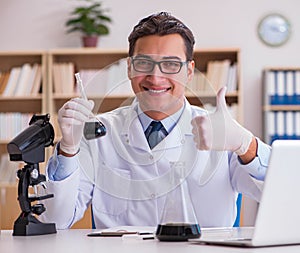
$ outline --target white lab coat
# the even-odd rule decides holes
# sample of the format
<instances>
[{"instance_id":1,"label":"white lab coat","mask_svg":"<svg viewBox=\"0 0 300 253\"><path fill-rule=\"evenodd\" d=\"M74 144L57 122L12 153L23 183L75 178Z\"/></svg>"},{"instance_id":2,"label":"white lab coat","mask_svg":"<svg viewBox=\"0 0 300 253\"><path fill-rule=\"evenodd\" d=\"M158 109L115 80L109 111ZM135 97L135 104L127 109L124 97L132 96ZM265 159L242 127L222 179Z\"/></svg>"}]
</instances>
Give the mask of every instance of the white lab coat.
<instances>
[{"instance_id":1,"label":"white lab coat","mask_svg":"<svg viewBox=\"0 0 300 253\"><path fill-rule=\"evenodd\" d=\"M101 228L126 225L143 226L155 226L161 222L161 217L167 193L173 189L171 168L177 168L186 178L197 221L203 227L210 226L232 226L236 217L236 204L237 193L240 192L259 201L261 192L256 180L263 181L270 152L270 147L258 140L258 156L250 163L246 165L241 164L236 154L231 152L203 151L197 150L193 139L191 121L193 117L205 113L200 107L191 106L186 100L186 106L178 123L165 139L160 142L154 149L150 150L140 122L137 116L136 103L101 115L100 119L107 128L107 135L98 139L89 141L83 140L78 155L72 158L62 158L64 162L59 162L56 152L50 160L47 166L73 166L77 168L72 174L62 181L47 181L47 193L54 193L54 198L46 200L46 211L41 217L44 221L55 222L58 228L67 228L82 217L88 205L92 203L92 210L96 227Z\"/></svg>"}]
</instances>

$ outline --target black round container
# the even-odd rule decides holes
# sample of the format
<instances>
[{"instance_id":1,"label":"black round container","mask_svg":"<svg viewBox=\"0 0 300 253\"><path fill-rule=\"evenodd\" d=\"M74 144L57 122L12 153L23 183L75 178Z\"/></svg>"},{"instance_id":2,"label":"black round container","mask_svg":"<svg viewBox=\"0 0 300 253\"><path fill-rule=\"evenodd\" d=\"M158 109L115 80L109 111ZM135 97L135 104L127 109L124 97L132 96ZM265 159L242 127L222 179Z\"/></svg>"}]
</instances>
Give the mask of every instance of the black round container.
<instances>
[{"instance_id":1,"label":"black round container","mask_svg":"<svg viewBox=\"0 0 300 253\"><path fill-rule=\"evenodd\" d=\"M156 237L161 241L187 241L188 239L192 239L199 238L201 234L200 226L197 224L177 223L171 223L169 224L165 224L163 225L159 224L156 231Z\"/></svg>"}]
</instances>

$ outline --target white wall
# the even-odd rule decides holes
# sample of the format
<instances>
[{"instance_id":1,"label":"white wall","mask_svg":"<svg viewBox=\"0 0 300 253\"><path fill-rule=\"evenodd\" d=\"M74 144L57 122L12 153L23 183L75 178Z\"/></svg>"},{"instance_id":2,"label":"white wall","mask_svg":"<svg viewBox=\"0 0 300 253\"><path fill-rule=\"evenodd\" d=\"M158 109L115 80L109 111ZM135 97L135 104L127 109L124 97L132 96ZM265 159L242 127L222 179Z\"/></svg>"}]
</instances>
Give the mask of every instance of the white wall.
<instances>
[{"instance_id":1,"label":"white wall","mask_svg":"<svg viewBox=\"0 0 300 253\"><path fill-rule=\"evenodd\" d=\"M152 13L164 10L170 12L185 22L194 32L196 39L196 47L204 48L227 47L241 47L244 91L244 125L256 135L262 138L261 83L262 69L266 66L300 66L300 20L299 15L300 1L296 0L212 0L186 0L182 1L174 0L105 0L104 5L111 9L111 15L114 21L110 35L101 39L98 47L109 48L127 48L127 37L133 26L143 17ZM72 7L79 4L74 0L0 0L0 50L16 50L47 49L69 47L77 47L81 45L78 34L66 34L65 22ZM270 48L261 43L256 34L256 28L261 17L272 12L278 12L286 16L292 24L293 32L291 39L287 44L279 48ZM246 214L246 223L254 223L251 219ZM252 212L248 208L247 212Z\"/></svg>"}]
</instances>

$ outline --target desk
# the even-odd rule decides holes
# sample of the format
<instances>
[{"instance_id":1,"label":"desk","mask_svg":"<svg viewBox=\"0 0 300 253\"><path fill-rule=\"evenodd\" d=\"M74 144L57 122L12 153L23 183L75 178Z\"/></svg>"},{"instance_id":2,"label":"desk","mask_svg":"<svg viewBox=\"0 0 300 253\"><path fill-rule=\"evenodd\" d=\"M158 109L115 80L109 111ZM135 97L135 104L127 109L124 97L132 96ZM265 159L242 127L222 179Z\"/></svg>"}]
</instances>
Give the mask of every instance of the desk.
<instances>
[{"instance_id":1,"label":"desk","mask_svg":"<svg viewBox=\"0 0 300 253\"><path fill-rule=\"evenodd\" d=\"M247 253L251 252L256 253L300 253L300 246L287 246L259 248L254 249L250 248L241 248L201 245L190 242L161 242L157 240L124 240L120 237L89 237L85 235L93 230L79 229L72 229L68 230L61 230L54 234L35 236L12 236L12 231L8 230L1 231L0 240L0 253L18 253L22 252L43 253L64 253L68 252L73 253L107 253L105 252L114 253L155 253L205 253L233 253L237 252L242 253Z\"/></svg>"}]
</instances>

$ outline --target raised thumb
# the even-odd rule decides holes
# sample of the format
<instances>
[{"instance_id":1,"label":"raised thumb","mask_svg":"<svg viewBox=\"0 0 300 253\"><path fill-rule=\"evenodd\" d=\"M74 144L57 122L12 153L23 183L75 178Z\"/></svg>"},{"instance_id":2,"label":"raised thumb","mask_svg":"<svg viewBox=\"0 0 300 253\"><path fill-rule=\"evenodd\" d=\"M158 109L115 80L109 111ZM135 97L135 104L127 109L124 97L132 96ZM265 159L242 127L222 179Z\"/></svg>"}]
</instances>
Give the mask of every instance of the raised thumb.
<instances>
[{"instance_id":1,"label":"raised thumb","mask_svg":"<svg viewBox=\"0 0 300 253\"><path fill-rule=\"evenodd\" d=\"M217 94L216 99L216 108L217 112L219 110L227 110L227 106L225 96L227 88L225 85L224 87L220 88L220 89Z\"/></svg>"}]
</instances>

